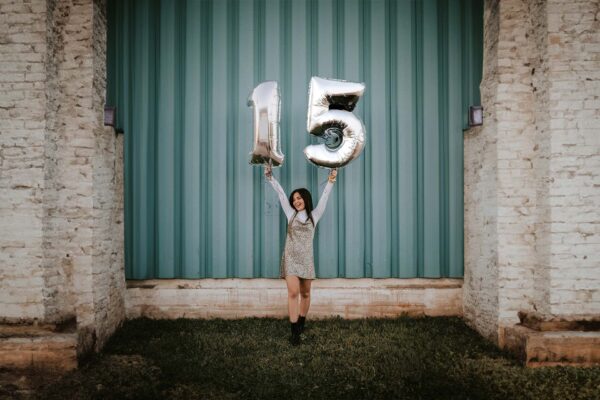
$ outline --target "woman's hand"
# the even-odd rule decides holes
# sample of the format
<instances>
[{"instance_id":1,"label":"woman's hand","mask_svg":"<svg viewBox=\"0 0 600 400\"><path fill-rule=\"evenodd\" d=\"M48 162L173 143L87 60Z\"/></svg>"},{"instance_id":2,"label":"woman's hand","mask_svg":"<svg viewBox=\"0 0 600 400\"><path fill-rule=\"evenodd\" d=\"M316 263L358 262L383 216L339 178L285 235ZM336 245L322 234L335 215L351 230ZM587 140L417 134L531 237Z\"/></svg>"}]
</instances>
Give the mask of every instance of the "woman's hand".
<instances>
[{"instance_id":1,"label":"woman's hand","mask_svg":"<svg viewBox=\"0 0 600 400\"><path fill-rule=\"evenodd\" d=\"M332 183L336 181L337 171L337 169L335 168L333 169L331 169L328 179L330 183L331 182Z\"/></svg>"},{"instance_id":2,"label":"woman's hand","mask_svg":"<svg viewBox=\"0 0 600 400\"><path fill-rule=\"evenodd\" d=\"M270 165L266 165L265 167L264 174L266 178L266 179L270 181L272 177L272 166Z\"/></svg>"}]
</instances>

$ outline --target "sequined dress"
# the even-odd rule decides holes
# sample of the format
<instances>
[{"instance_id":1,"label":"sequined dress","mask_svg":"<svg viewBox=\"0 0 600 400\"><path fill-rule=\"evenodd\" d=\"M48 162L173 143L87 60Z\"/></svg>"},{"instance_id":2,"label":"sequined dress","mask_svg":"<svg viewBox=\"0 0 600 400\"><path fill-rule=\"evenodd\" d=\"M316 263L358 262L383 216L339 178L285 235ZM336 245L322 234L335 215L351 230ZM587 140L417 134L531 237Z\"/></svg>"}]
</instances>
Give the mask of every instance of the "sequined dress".
<instances>
[{"instance_id":1,"label":"sequined dress","mask_svg":"<svg viewBox=\"0 0 600 400\"><path fill-rule=\"evenodd\" d=\"M288 222L288 226L284 251L281 259L280 268L280 277L283 278L288 275L294 275L304 279L316 279L313 251L313 240L316 226L324 212L333 183L328 182L324 189L317 206L311 213L315 225L308 218L307 212L303 210L299 212L292 208L286 195L283 189L274 177L269 181L277 193L283 210L286 215Z\"/></svg>"},{"instance_id":2,"label":"sequined dress","mask_svg":"<svg viewBox=\"0 0 600 400\"><path fill-rule=\"evenodd\" d=\"M315 272L313 256L313 241L315 228L310 220L303 223L297 217L296 212L288 226L285 246L280 265L280 277L283 278L288 275L294 275L304 279L315 279Z\"/></svg>"}]
</instances>

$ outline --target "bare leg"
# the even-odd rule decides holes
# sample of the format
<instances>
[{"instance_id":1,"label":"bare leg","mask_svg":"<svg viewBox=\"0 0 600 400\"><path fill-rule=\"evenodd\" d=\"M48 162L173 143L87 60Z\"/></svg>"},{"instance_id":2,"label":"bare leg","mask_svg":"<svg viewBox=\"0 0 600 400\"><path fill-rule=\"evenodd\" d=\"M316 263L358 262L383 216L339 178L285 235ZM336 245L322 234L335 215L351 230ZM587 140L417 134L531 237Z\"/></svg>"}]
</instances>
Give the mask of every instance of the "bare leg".
<instances>
[{"instance_id":1,"label":"bare leg","mask_svg":"<svg viewBox=\"0 0 600 400\"><path fill-rule=\"evenodd\" d=\"M294 323L298 321L299 306L298 301L300 290L300 279L296 276L286 276L285 279L286 279L288 294L288 310L289 318L290 322Z\"/></svg>"},{"instance_id":2,"label":"bare leg","mask_svg":"<svg viewBox=\"0 0 600 400\"><path fill-rule=\"evenodd\" d=\"M300 295L301 297L300 302L300 306L299 315L305 317L309 311L310 303L310 298L311 284L312 280L308 279L300 279Z\"/></svg>"}]
</instances>

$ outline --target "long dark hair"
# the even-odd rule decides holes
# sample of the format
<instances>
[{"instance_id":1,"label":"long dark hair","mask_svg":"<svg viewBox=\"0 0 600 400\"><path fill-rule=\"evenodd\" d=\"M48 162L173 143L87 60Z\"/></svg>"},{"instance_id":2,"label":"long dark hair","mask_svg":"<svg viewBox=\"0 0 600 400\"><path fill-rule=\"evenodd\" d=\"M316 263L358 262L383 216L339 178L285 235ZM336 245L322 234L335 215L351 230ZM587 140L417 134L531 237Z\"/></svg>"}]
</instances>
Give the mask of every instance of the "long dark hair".
<instances>
[{"instance_id":1,"label":"long dark hair","mask_svg":"<svg viewBox=\"0 0 600 400\"><path fill-rule=\"evenodd\" d=\"M302 197L308 217L313 225L314 227L314 221L312 215L313 205L311 193L306 189L304 188L294 189L289 197L289 201L292 208L295 210L293 203L293 198L295 193L298 193Z\"/></svg>"}]
</instances>

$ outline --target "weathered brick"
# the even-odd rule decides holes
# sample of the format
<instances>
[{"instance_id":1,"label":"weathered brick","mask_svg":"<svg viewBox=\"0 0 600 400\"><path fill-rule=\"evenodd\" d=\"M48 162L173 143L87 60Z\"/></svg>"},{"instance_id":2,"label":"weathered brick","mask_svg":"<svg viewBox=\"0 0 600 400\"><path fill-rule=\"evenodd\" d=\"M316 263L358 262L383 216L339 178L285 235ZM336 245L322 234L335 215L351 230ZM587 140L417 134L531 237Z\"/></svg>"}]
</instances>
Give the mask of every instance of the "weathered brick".
<instances>
[{"instance_id":1,"label":"weathered brick","mask_svg":"<svg viewBox=\"0 0 600 400\"><path fill-rule=\"evenodd\" d=\"M0 224L8 235L0 235L0 320L35 319L51 322L76 315L83 345L99 348L124 317L124 297L123 249L122 220L122 180L114 177L123 171L114 169L121 163L122 143L114 134L106 134L102 123L106 80L105 75L106 18L104 0L56 1L34 0L30 2L0 3L0 64L0 187ZM103 205L101 209L95 208L94 203Z\"/></svg>"},{"instance_id":2,"label":"weathered brick","mask_svg":"<svg viewBox=\"0 0 600 400\"><path fill-rule=\"evenodd\" d=\"M600 110L596 107L598 88L596 75L600 72L594 53L600 40L600 32L592 26L597 23L591 11L593 2L503 0L485 2L485 54L496 62L485 66L481 90L485 113L484 126L466 133L465 140L465 265L464 307L466 319L484 335L499 341L497 328L517 322L517 311L536 309L542 313L566 314L575 310L578 302L581 311L600 313L600 264L588 261L600 250L595 226L600 219L600 183L596 177L600 152L598 134ZM482 174L481 170L492 171L491 177ZM518 203L527 198L527 208ZM564 305L556 300L557 296L565 300ZM496 149L490 153L482 149Z\"/></svg>"}]
</instances>

